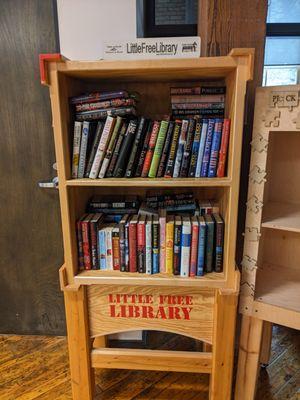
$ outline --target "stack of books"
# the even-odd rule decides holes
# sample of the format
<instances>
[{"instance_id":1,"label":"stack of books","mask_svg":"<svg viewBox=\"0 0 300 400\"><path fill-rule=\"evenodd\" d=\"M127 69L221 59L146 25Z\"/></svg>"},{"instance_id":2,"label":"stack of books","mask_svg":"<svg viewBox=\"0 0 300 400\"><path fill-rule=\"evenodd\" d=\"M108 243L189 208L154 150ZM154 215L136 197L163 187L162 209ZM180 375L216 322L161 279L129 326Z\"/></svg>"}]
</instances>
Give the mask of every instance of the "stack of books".
<instances>
[{"instance_id":1,"label":"stack of books","mask_svg":"<svg viewBox=\"0 0 300 400\"><path fill-rule=\"evenodd\" d=\"M145 204L154 212L144 211L137 198L130 197L120 198L92 198L87 208L89 212L83 215L76 223L79 264L79 270L119 270L125 272L137 272L149 274L163 273L185 277L202 276L206 273L223 271L224 221L221 216L217 205L207 201L203 202L195 200L191 194L150 196L141 204Z\"/></svg>"}]
</instances>

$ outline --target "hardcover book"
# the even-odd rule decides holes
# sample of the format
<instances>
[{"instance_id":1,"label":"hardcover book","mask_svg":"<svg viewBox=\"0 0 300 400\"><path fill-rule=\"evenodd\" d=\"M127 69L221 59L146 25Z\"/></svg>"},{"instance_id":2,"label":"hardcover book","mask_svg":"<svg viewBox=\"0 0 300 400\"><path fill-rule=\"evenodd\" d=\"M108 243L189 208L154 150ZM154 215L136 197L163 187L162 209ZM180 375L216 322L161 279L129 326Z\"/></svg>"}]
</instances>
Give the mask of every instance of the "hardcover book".
<instances>
[{"instance_id":1,"label":"hardcover book","mask_svg":"<svg viewBox=\"0 0 300 400\"><path fill-rule=\"evenodd\" d=\"M164 120L160 122L160 127L157 138L153 155L149 171L148 176L152 178L156 177L157 172L159 165L160 160L162 153L169 122Z\"/></svg>"},{"instance_id":2,"label":"hardcover book","mask_svg":"<svg viewBox=\"0 0 300 400\"><path fill-rule=\"evenodd\" d=\"M75 105L75 108L76 112L89 111L102 109L122 107L135 106L135 100L131 98L115 98L117 99L106 100L98 102L84 103L80 103Z\"/></svg>"},{"instance_id":3,"label":"hardcover book","mask_svg":"<svg viewBox=\"0 0 300 400\"><path fill-rule=\"evenodd\" d=\"M153 122L151 121L149 121L149 123L147 127L142 147L140 152L136 170L134 175L135 177L139 177L141 176L144 163L148 148L151 134L153 127Z\"/></svg>"},{"instance_id":4,"label":"hardcover book","mask_svg":"<svg viewBox=\"0 0 300 400\"><path fill-rule=\"evenodd\" d=\"M127 91L122 90L120 91L98 92L96 92L85 94L78 96L72 97L70 102L72 103L70 104L75 104L89 103L99 101L112 99L117 98L125 98L129 97L129 95Z\"/></svg>"},{"instance_id":5,"label":"hardcover book","mask_svg":"<svg viewBox=\"0 0 300 400\"><path fill-rule=\"evenodd\" d=\"M129 215L127 214L125 214L119 223L119 232L120 252L120 271L125 272L126 270L126 247L125 243L126 241L125 228Z\"/></svg>"},{"instance_id":6,"label":"hardcover book","mask_svg":"<svg viewBox=\"0 0 300 400\"><path fill-rule=\"evenodd\" d=\"M191 153L193 142L195 130L196 120L191 118L190 120L189 118L189 123L188 127L186 143L185 143L183 156L182 160L182 164L180 170L180 177L187 177L189 169L191 156Z\"/></svg>"},{"instance_id":7,"label":"hardcover book","mask_svg":"<svg viewBox=\"0 0 300 400\"><path fill-rule=\"evenodd\" d=\"M206 223L207 229L206 244L205 265L206 272L212 272L214 267L214 244L215 228L215 224L212 215L206 214L204 217Z\"/></svg>"},{"instance_id":8,"label":"hardcover book","mask_svg":"<svg viewBox=\"0 0 300 400\"><path fill-rule=\"evenodd\" d=\"M76 223L77 242L78 258L78 269L80 270L84 270L84 259L83 246L82 227L82 221L86 218L88 214L84 214Z\"/></svg>"},{"instance_id":9,"label":"hardcover book","mask_svg":"<svg viewBox=\"0 0 300 400\"><path fill-rule=\"evenodd\" d=\"M203 177L207 177L208 171L209 162L211 149L213 133L214 129L215 121L214 119L209 119L208 124L207 132L204 150L201 168L201 172L200 176Z\"/></svg>"},{"instance_id":10,"label":"hardcover book","mask_svg":"<svg viewBox=\"0 0 300 400\"><path fill-rule=\"evenodd\" d=\"M180 169L183 156L184 148L186 143L187 133L188 126L189 122L188 120L182 120L181 132L180 133L177 151L175 161L173 175L175 178L179 177Z\"/></svg>"},{"instance_id":11,"label":"hardcover book","mask_svg":"<svg viewBox=\"0 0 300 400\"><path fill-rule=\"evenodd\" d=\"M217 171L217 177L221 177L220 178L225 176L225 169L226 165L228 148L230 131L230 119L224 119L220 149L218 166Z\"/></svg>"},{"instance_id":12,"label":"hardcover book","mask_svg":"<svg viewBox=\"0 0 300 400\"><path fill-rule=\"evenodd\" d=\"M143 215L139 217L139 218L137 226L137 268L138 272L142 273L146 272L146 217L147 216Z\"/></svg>"},{"instance_id":13,"label":"hardcover book","mask_svg":"<svg viewBox=\"0 0 300 400\"><path fill-rule=\"evenodd\" d=\"M173 267L173 274L176 275L180 275L181 254L181 241L182 225L182 221L180 216L175 216L174 237L174 246Z\"/></svg>"},{"instance_id":14,"label":"hardcover book","mask_svg":"<svg viewBox=\"0 0 300 400\"><path fill-rule=\"evenodd\" d=\"M136 115L136 111L135 107L130 107L110 108L106 109L87 111L81 112L76 114L75 116L78 121L90 121L107 118L109 116L113 117L122 116L134 116Z\"/></svg>"},{"instance_id":15,"label":"hardcover book","mask_svg":"<svg viewBox=\"0 0 300 400\"><path fill-rule=\"evenodd\" d=\"M192 148L190 164L188 174L189 177L195 177L196 173L197 164L200 142L201 135L202 123L201 121L196 121L195 132Z\"/></svg>"},{"instance_id":16,"label":"hardcover book","mask_svg":"<svg viewBox=\"0 0 300 400\"><path fill-rule=\"evenodd\" d=\"M153 274L158 273L160 272L159 257L159 220L158 216L153 216L152 223L152 272Z\"/></svg>"},{"instance_id":17,"label":"hardcover book","mask_svg":"<svg viewBox=\"0 0 300 400\"><path fill-rule=\"evenodd\" d=\"M78 175L79 159L80 152L80 148L82 129L82 122L76 121L74 123L73 150L72 165L72 178L76 179Z\"/></svg>"},{"instance_id":18,"label":"hardcover book","mask_svg":"<svg viewBox=\"0 0 300 400\"><path fill-rule=\"evenodd\" d=\"M134 142L132 147L128 164L126 169L125 176L128 178L134 176L135 170L137 166L137 158L139 154L140 144L143 140L144 138L145 128L147 128L147 120L143 117L139 118L139 123L137 128Z\"/></svg>"},{"instance_id":19,"label":"hardcover book","mask_svg":"<svg viewBox=\"0 0 300 400\"><path fill-rule=\"evenodd\" d=\"M146 249L145 258L145 262L146 274L152 274L152 216L146 216L145 238Z\"/></svg>"},{"instance_id":20,"label":"hardcover book","mask_svg":"<svg viewBox=\"0 0 300 400\"><path fill-rule=\"evenodd\" d=\"M219 153L221 141L223 120L221 119L216 119L215 122L213 135L209 162L208 171L208 176L209 178L216 177L217 172L217 168Z\"/></svg>"},{"instance_id":21,"label":"hardcover book","mask_svg":"<svg viewBox=\"0 0 300 400\"><path fill-rule=\"evenodd\" d=\"M99 255L99 264L100 270L105 270L107 269L106 262L106 232L104 228L98 231L98 237Z\"/></svg>"},{"instance_id":22,"label":"hardcover book","mask_svg":"<svg viewBox=\"0 0 300 400\"><path fill-rule=\"evenodd\" d=\"M160 237L159 241L160 245L160 272L165 273L166 271L166 219L167 213L166 209L160 209L159 212L159 231Z\"/></svg>"},{"instance_id":23,"label":"hardcover book","mask_svg":"<svg viewBox=\"0 0 300 400\"><path fill-rule=\"evenodd\" d=\"M81 142L80 149L79 162L77 178L83 178L86 164L86 160L88 143L90 131L90 122L84 122L83 124L82 129Z\"/></svg>"},{"instance_id":24,"label":"hardcover book","mask_svg":"<svg viewBox=\"0 0 300 400\"><path fill-rule=\"evenodd\" d=\"M165 172L167 162L170 148L172 140L174 127L174 123L173 121L169 121L169 123L168 128L162 153L157 173L157 177L163 177Z\"/></svg>"},{"instance_id":25,"label":"hardcover book","mask_svg":"<svg viewBox=\"0 0 300 400\"><path fill-rule=\"evenodd\" d=\"M97 126L94 138L89 155L87 164L84 176L86 177L84 178L89 178L89 176L93 163L97 150L101 137L104 125L103 121L99 121L97 124Z\"/></svg>"},{"instance_id":26,"label":"hardcover book","mask_svg":"<svg viewBox=\"0 0 300 400\"><path fill-rule=\"evenodd\" d=\"M166 228L166 273L171 274L173 274L173 265L174 245L174 216L169 216L167 217Z\"/></svg>"},{"instance_id":27,"label":"hardcover book","mask_svg":"<svg viewBox=\"0 0 300 400\"><path fill-rule=\"evenodd\" d=\"M205 265L206 245L206 225L205 220L203 216L199 216L198 218L199 226L198 249L197 264L197 276L203 276L204 274Z\"/></svg>"},{"instance_id":28,"label":"hardcover book","mask_svg":"<svg viewBox=\"0 0 300 400\"><path fill-rule=\"evenodd\" d=\"M176 155L178 146L179 137L181 129L182 123L181 121L176 120L175 123L171 145L167 163L165 170L165 173L164 177L169 178L171 178L173 175L174 168Z\"/></svg>"},{"instance_id":29,"label":"hardcover book","mask_svg":"<svg viewBox=\"0 0 300 400\"><path fill-rule=\"evenodd\" d=\"M120 270L120 245L119 230L119 226L115 226L112 231L112 245L113 265L113 270Z\"/></svg>"},{"instance_id":30,"label":"hardcover book","mask_svg":"<svg viewBox=\"0 0 300 400\"><path fill-rule=\"evenodd\" d=\"M82 231L83 250L84 260L84 266L86 270L88 270L92 269L91 253L90 242L90 221L93 216L93 214L88 214L81 223Z\"/></svg>"},{"instance_id":31,"label":"hardcover book","mask_svg":"<svg viewBox=\"0 0 300 400\"><path fill-rule=\"evenodd\" d=\"M201 169L204 151L207 133L208 125L208 119L203 119L202 122L201 134L199 148L198 156L197 161L196 171L195 175L196 177L200 177L201 173Z\"/></svg>"},{"instance_id":32,"label":"hardcover book","mask_svg":"<svg viewBox=\"0 0 300 400\"><path fill-rule=\"evenodd\" d=\"M135 134L137 127L137 121L135 120L130 120L125 136L123 140L118 159L117 160L113 176L116 177L123 177L125 173L126 167L127 166L128 154L130 154L130 150L132 146L132 144L134 140Z\"/></svg>"},{"instance_id":33,"label":"hardcover book","mask_svg":"<svg viewBox=\"0 0 300 400\"><path fill-rule=\"evenodd\" d=\"M190 256L191 244L191 225L190 218L188 217L183 217L182 220L181 246L180 272L181 277L188 277L189 275Z\"/></svg>"},{"instance_id":34,"label":"hardcover book","mask_svg":"<svg viewBox=\"0 0 300 400\"><path fill-rule=\"evenodd\" d=\"M127 130L128 125L126 121L122 121L120 129L120 132L118 137L116 143L111 159L109 165L106 175L106 177L110 177L109 178L113 177L113 175L115 167L120 151L123 141L125 135Z\"/></svg>"},{"instance_id":35,"label":"hardcover book","mask_svg":"<svg viewBox=\"0 0 300 400\"><path fill-rule=\"evenodd\" d=\"M158 121L154 121L151 134L149 140L149 142L148 147L143 166L141 175L143 178L148 177L148 175L153 155L160 126L160 122Z\"/></svg>"},{"instance_id":36,"label":"hardcover book","mask_svg":"<svg viewBox=\"0 0 300 400\"><path fill-rule=\"evenodd\" d=\"M189 275L192 277L196 276L197 270L198 245L199 227L198 218L194 215L191 220L192 228L191 227L192 232L191 237L191 243L190 264L190 271Z\"/></svg>"},{"instance_id":37,"label":"hardcover book","mask_svg":"<svg viewBox=\"0 0 300 400\"><path fill-rule=\"evenodd\" d=\"M129 272L137 272L137 231L138 215L133 215L129 223Z\"/></svg>"},{"instance_id":38,"label":"hardcover book","mask_svg":"<svg viewBox=\"0 0 300 400\"><path fill-rule=\"evenodd\" d=\"M222 218L219 213L213 213L213 218L215 222L215 255L214 270L217 272L222 272L223 270L223 256L224 234L224 222Z\"/></svg>"},{"instance_id":39,"label":"hardcover book","mask_svg":"<svg viewBox=\"0 0 300 400\"><path fill-rule=\"evenodd\" d=\"M92 269L99 269L98 250L98 234L99 226L103 219L103 214L99 213L95 213L92 217L90 221L90 237L91 257L91 265Z\"/></svg>"}]
</instances>

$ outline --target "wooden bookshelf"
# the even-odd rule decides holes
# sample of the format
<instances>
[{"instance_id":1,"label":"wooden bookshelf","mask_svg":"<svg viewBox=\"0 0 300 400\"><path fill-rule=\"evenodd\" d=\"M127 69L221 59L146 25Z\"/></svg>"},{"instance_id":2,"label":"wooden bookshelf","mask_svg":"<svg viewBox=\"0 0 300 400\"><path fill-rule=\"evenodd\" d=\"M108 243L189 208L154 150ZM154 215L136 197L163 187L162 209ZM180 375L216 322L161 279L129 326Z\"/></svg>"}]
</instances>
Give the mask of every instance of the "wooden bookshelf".
<instances>
[{"instance_id":1,"label":"wooden bookshelf","mask_svg":"<svg viewBox=\"0 0 300 400\"><path fill-rule=\"evenodd\" d=\"M244 103L247 81L252 78L253 59L253 49L234 49L228 56L182 60L112 61L79 62L42 57L43 82L49 86L53 118L54 136L58 170L65 262L60 271L60 281L65 300L73 396L74 400L93 399L93 368L118 368L187 371L211 374L210 400L229 400L231 396L231 385L236 311L239 286L239 273L235 265L235 249L244 107ZM138 113L153 118L170 112L170 86L205 82L217 82L226 85L226 116L232 120L228 156L227 176L223 178L135 179L71 179L71 158L73 122L68 99L87 91L100 90L126 89L139 92L141 96L138 106ZM221 213L225 220L224 254L223 273L213 273L197 278L184 278L162 274L150 276L112 271L78 271L75 221L83 214L88 199L94 194L135 194L141 197L151 193L182 193L188 188L198 199L215 199L219 204ZM106 347L105 336L116 332L145 329L167 331L188 336L210 345L208 352L181 353L110 349ZM140 304L134 309L125 302L116 305L116 294L122 299L125 294L129 296L139 295L141 300L150 298L154 305ZM166 318L152 318L151 306L159 309L161 302L166 311ZM183 310L183 302L190 304L190 317ZM192 359L194 368L190 368L187 361ZM114 311L116 306L121 307L119 311ZM92 341L95 347L91 352Z\"/></svg>"},{"instance_id":2,"label":"wooden bookshelf","mask_svg":"<svg viewBox=\"0 0 300 400\"><path fill-rule=\"evenodd\" d=\"M240 311L243 315L236 392L236 399L246 398L250 400L255 398L256 379L260 358L260 349L270 349L271 324L276 323L300 330L300 192L298 181L300 174L300 110L299 85L268 87L258 89L256 95L255 113L250 170L243 263L240 303ZM264 358L264 364L269 361Z\"/></svg>"}]
</instances>

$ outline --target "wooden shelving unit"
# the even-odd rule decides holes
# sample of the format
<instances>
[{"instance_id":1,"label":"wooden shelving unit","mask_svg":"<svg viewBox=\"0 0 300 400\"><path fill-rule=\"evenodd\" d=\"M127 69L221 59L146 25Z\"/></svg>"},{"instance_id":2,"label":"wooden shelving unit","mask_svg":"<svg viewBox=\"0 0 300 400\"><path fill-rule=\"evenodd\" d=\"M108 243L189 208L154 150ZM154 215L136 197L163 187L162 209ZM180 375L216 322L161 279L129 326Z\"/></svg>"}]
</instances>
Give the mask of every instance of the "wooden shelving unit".
<instances>
[{"instance_id":1,"label":"wooden shelving unit","mask_svg":"<svg viewBox=\"0 0 300 400\"><path fill-rule=\"evenodd\" d=\"M300 192L298 181L300 174L300 100L299 95L300 85L258 88L256 98L248 197L240 304L240 312L243 314L236 393L236 399L254 400L255 394L256 380L259 362L268 363L268 359L262 359L261 350L271 346L271 324L276 323L300 330Z\"/></svg>"},{"instance_id":2,"label":"wooden shelving unit","mask_svg":"<svg viewBox=\"0 0 300 400\"><path fill-rule=\"evenodd\" d=\"M93 399L93 368L123 368L199 372L211 374L210 400L230 400L236 311L240 275L235 266L235 250L239 181L244 105L246 82L252 78L253 49L235 49L226 57L203 58L186 60L119 61L75 62L61 59L57 56L50 58L45 56L41 59L43 83L49 86L51 100L56 154L58 166L59 186L65 258L64 266L60 270L60 280L65 299L73 395L73 399ZM210 81L221 81L227 87L226 104L226 117L232 118L228 160L227 177L220 179L141 179L71 179L72 118L69 107L69 97L88 91L122 88L141 93L138 112L151 117L168 113L170 105L169 90L171 86L185 82ZM118 272L88 271L78 272L75 226L76 219L83 213L88 199L94 194L136 194L142 197L149 193L182 192L188 189L199 199L216 199L225 220L224 273L213 273L197 278L184 278L161 274L150 276ZM177 352L122 350L106 348L105 336L117 332L142 329L168 331L189 336L207 344L207 352ZM152 318L145 307L142 314L128 315L124 309L118 313L114 309L116 295L123 296L151 296L151 307L166 307L167 318ZM190 305L189 318L180 318L184 302ZM172 304L177 306L179 314L174 319Z\"/></svg>"}]
</instances>

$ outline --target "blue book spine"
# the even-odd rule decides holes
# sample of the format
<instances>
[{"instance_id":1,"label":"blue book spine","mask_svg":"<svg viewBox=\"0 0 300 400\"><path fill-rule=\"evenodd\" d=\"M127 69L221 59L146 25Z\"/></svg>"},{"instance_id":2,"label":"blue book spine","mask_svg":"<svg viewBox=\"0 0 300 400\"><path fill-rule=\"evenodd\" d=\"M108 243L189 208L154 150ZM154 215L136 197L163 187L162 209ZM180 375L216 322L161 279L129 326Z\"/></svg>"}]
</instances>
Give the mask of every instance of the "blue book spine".
<instances>
[{"instance_id":1,"label":"blue book spine","mask_svg":"<svg viewBox=\"0 0 300 400\"><path fill-rule=\"evenodd\" d=\"M198 154L196 170L195 177L200 177L202 162L204 151L206 139L208 124L208 119L203 119L202 121L202 125L200 141Z\"/></svg>"},{"instance_id":2,"label":"blue book spine","mask_svg":"<svg viewBox=\"0 0 300 400\"><path fill-rule=\"evenodd\" d=\"M213 134L214 130L215 120L214 119L210 119L208 123L208 125L206 139L203 157L202 161L201 172L200 176L203 177L207 177L211 149Z\"/></svg>"},{"instance_id":3,"label":"blue book spine","mask_svg":"<svg viewBox=\"0 0 300 400\"><path fill-rule=\"evenodd\" d=\"M100 230L98 233L99 247L99 264L100 270L105 270L106 268L106 233L104 230Z\"/></svg>"},{"instance_id":4,"label":"blue book spine","mask_svg":"<svg viewBox=\"0 0 300 400\"><path fill-rule=\"evenodd\" d=\"M221 119L216 119L215 122L214 130L211 148L210 158L209 162L208 175L209 178L216 177L219 153L222 134L222 130L223 120Z\"/></svg>"},{"instance_id":5,"label":"blue book spine","mask_svg":"<svg viewBox=\"0 0 300 400\"><path fill-rule=\"evenodd\" d=\"M199 227L199 231L198 250L197 271L196 276L203 276L204 274L205 260L205 256L206 236L206 226L205 222L200 222Z\"/></svg>"}]
</instances>

